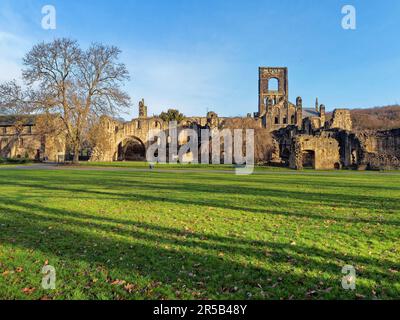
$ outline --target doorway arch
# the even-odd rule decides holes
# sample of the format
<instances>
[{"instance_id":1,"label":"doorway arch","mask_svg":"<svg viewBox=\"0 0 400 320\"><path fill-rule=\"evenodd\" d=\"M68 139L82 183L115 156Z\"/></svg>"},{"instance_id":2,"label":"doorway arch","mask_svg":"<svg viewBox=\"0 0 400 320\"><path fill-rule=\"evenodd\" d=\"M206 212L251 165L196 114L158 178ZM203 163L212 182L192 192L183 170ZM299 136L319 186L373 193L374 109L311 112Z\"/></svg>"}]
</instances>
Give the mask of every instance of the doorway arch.
<instances>
[{"instance_id":1,"label":"doorway arch","mask_svg":"<svg viewBox=\"0 0 400 320\"><path fill-rule=\"evenodd\" d=\"M310 168L315 169L315 151L313 150L304 150L302 156L302 160L303 168Z\"/></svg>"},{"instance_id":2,"label":"doorway arch","mask_svg":"<svg viewBox=\"0 0 400 320\"><path fill-rule=\"evenodd\" d=\"M139 138L135 137L131 137L126 139L119 143L118 148L118 158L117 156L118 161L145 161L146 159L146 149L144 144Z\"/></svg>"}]
</instances>

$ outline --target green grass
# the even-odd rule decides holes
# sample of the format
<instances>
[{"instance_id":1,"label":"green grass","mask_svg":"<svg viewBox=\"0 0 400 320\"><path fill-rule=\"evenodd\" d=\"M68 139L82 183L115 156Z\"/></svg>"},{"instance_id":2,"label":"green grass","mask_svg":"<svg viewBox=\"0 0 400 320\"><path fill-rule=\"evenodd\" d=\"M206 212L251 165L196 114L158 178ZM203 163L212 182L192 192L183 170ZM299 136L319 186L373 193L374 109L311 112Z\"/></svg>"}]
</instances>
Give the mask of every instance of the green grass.
<instances>
[{"instance_id":1,"label":"green grass","mask_svg":"<svg viewBox=\"0 0 400 320\"><path fill-rule=\"evenodd\" d=\"M155 164L154 169L169 170L207 170L230 171L235 171L235 165L213 164L179 164L161 163L159 164ZM117 168L136 169L149 169L149 162L134 161L130 162L130 161L118 162L80 162L79 166L88 167ZM287 168L268 166L255 166L253 171L289 171Z\"/></svg>"},{"instance_id":2,"label":"green grass","mask_svg":"<svg viewBox=\"0 0 400 320\"><path fill-rule=\"evenodd\" d=\"M145 169L149 168L149 162L134 161L136 162L123 161L125 162L81 162L79 166L96 167L111 167L124 168ZM234 169L233 165L215 165L193 164L155 164L155 168L160 169L209 169L228 170L232 170Z\"/></svg>"},{"instance_id":3,"label":"green grass","mask_svg":"<svg viewBox=\"0 0 400 320\"><path fill-rule=\"evenodd\" d=\"M277 172L240 177L230 173L194 172L160 172L81 170L8 170L0 170L0 298L11 299L284 299L344 299L365 298L392 299L400 297L400 174L343 172L288 174ZM56 290L41 290L41 269L45 263L55 266L57 273ZM353 265L357 271L356 291L347 291L341 288L341 270L344 265Z\"/></svg>"}]
</instances>

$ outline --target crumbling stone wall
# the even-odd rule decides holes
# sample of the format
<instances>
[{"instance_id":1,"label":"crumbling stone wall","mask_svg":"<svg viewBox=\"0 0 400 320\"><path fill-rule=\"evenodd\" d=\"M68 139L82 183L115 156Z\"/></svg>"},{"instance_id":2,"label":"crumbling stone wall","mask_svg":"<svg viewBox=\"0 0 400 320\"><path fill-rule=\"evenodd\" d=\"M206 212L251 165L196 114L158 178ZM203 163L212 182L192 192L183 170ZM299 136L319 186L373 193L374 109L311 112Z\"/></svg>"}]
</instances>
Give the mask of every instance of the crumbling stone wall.
<instances>
[{"instance_id":1,"label":"crumbling stone wall","mask_svg":"<svg viewBox=\"0 0 400 320\"><path fill-rule=\"evenodd\" d=\"M108 162L120 160L119 155L119 150L124 148L132 140L138 141L143 146L146 151L151 141L148 140L150 131L164 131L168 137L169 123L164 121L160 118L155 116L151 117L147 117L147 107L142 99L139 104L139 117L130 121L125 122L104 116L100 120L101 126L101 130L96 134L97 138L94 145L90 160L94 162L103 161ZM197 129L201 127L217 128L226 118L221 118L214 112L208 112L207 117L185 117L178 125L178 137L180 134L180 144L184 144L187 138L179 133L184 129L189 128Z\"/></svg>"},{"instance_id":2,"label":"crumbling stone wall","mask_svg":"<svg viewBox=\"0 0 400 320\"><path fill-rule=\"evenodd\" d=\"M367 131L363 131L356 134L357 139L359 140L362 151L362 157L360 160L360 166L372 169L400 169L400 129L395 129L393 130Z\"/></svg>"},{"instance_id":3,"label":"crumbling stone wall","mask_svg":"<svg viewBox=\"0 0 400 320\"><path fill-rule=\"evenodd\" d=\"M294 138L292 146L289 166L294 169L301 170L304 166L304 158L307 153L310 153L314 157L313 162L313 168L317 170L332 169L340 169L340 163L339 144L337 140L329 137L305 135L299 135Z\"/></svg>"},{"instance_id":4,"label":"crumbling stone wall","mask_svg":"<svg viewBox=\"0 0 400 320\"><path fill-rule=\"evenodd\" d=\"M349 131L351 131L353 126L352 125L351 115L349 110L345 109L336 109L333 113L333 115L331 121L329 122L328 129L339 129Z\"/></svg>"}]
</instances>

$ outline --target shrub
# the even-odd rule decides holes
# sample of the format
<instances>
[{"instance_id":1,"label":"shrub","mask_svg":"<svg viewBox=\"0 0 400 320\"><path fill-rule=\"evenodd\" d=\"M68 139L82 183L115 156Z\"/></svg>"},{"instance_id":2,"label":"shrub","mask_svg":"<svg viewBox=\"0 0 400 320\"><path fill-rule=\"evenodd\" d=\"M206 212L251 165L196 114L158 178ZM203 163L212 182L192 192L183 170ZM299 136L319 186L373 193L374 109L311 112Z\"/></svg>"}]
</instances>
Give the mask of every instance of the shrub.
<instances>
[{"instance_id":1,"label":"shrub","mask_svg":"<svg viewBox=\"0 0 400 320\"><path fill-rule=\"evenodd\" d=\"M29 162L30 160L27 158L4 158L0 157L0 164L25 164Z\"/></svg>"}]
</instances>

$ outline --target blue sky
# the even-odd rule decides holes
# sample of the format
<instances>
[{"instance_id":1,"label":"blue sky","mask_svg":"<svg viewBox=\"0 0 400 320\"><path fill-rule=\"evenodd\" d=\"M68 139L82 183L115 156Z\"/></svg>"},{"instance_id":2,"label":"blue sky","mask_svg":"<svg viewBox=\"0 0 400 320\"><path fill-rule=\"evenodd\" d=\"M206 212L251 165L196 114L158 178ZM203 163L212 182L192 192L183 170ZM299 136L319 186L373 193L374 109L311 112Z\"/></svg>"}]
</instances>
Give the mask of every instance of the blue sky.
<instances>
[{"instance_id":1,"label":"blue sky","mask_svg":"<svg viewBox=\"0 0 400 320\"><path fill-rule=\"evenodd\" d=\"M295 101L296 96L302 96L306 106L313 106L316 97L331 110L338 107L346 108L367 107L400 103L400 0L365 0L361 1L315 0L123 0L106 1L102 0L0 0L0 81L18 77L23 55L37 42L67 36L78 40L84 47L95 41L118 46L123 50L122 61L127 64L132 78L126 87L134 102L134 107L126 118L137 115L137 101L143 97L148 104L150 114L155 114L170 107L178 108L187 115L204 115L208 109L225 116L243 115L257 110L258 66L287 66L289 70L289 88L291 101ZM48 4L55 5L57 12L57 30L45 30L41 29L42 7ZM357 11L357 30L344 30L341 26L342 15L341 8L346 4L354 5Z\"/></svg>"}]
</instances>

